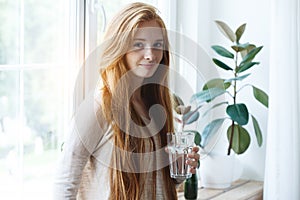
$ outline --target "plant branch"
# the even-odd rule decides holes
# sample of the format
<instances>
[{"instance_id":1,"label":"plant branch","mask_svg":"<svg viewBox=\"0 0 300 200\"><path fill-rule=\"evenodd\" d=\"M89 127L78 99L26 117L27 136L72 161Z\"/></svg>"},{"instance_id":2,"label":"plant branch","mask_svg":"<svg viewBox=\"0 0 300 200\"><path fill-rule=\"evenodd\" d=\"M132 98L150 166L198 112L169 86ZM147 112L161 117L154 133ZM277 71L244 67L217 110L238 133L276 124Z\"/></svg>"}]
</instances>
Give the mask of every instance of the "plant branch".
<instances>
[{"instance_id":1,"label":"plant branch","mask_svg":"<svg viewBox=\"0 0 300 200\"><path fill-rule=\"evenodd\" d=\"M250 84L246 84L242 86L236 93L240 92L243 88L249 86L253 86Z\"/></svg>"},{"instance_id":2,"label":"plant branch","mask_svg":"<svg viewBox=\"0 0 300 200\"><path fill-rule=\"evenodd\" d=\"M237 92L236 91L237 82L238 81L234 80L234 91L233 96L234 104L236 104L236 96ZM234 77L235 79L237 77L237 73L236 73L238 58L238 53L236 52L235 60L235 64Z\"/></svg>"},{"instance_id":3,"label":"plant branch","mask_svg":"<svg viewBox=\"0 0 300 200\"><path fill-rule=\"evenodd\" d=\"M234 98L232 94L228 91L225 92L232 98Z\"/></svg>"},{"instance_id":4,"label":"plant branch","mask_svg":"<svg viewBox=\"0 0 300 200\"><path fill-rule=\"evenodd\" d=\"M232 146L233 139L234 133L234 120L232 120L232 124L231 128L232 127L230 135L230 139L229 144L227 155L230 155L231 150ZM236 104L236 97L237 93L236 89L237 85L237 81L235 80L234 79L234 84L233 88L234 86L233 100L234 102L232 103ZM238 55L236 51L235 62L235 66L234 75L235 79L237 77L236 68L237 70Z\"/></svg>"}]
</instances>

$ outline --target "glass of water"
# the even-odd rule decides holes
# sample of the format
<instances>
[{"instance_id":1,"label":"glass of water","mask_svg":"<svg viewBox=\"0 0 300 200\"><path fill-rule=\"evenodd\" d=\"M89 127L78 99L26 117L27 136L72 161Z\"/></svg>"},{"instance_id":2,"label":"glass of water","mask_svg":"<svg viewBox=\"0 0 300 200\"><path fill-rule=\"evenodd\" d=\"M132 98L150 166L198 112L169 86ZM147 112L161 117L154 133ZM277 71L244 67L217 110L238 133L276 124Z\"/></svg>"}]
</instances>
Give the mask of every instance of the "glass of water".
<instances>
[{"instance_id":1,"label":"glass of water","mask_svg":"<svg viewBox=\"0 0 300 200\"><path fill-rule=\"evenodd\" d=\"M173 178L178 178L183 179L190 178L192 175L190 171L190 166L186 164L186 162L189 158L187 156L192 150L192 148L194 144L194 135L193 133L183 132L176 132L174 133L168 133L167 135L169 159L170 169L170 176Z\"/></svg>"}]
</instances>

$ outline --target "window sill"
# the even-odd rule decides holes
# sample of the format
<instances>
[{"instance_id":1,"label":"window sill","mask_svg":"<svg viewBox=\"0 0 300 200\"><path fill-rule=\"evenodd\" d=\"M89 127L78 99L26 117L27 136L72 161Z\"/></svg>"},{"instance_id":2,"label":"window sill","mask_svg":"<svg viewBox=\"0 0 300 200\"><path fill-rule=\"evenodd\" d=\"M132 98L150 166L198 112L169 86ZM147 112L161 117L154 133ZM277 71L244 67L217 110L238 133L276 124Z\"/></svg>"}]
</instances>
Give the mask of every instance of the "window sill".
<instances>
[{"instance_id":1,"label":"window sill","mask_svg":"<svg viewBox=\"0 0 300 200\"><path fill-rule=\"evenodd\" d=\"M259 181L245 180L238 180L233 183L231 187L224 189L211 189L200 187L198 190L198 200L225 200L223 199L230 200L262 200L263 198L263 182ZM178 200L185 200L183 192L178 192Z\"/></svg>"}]
</instances>

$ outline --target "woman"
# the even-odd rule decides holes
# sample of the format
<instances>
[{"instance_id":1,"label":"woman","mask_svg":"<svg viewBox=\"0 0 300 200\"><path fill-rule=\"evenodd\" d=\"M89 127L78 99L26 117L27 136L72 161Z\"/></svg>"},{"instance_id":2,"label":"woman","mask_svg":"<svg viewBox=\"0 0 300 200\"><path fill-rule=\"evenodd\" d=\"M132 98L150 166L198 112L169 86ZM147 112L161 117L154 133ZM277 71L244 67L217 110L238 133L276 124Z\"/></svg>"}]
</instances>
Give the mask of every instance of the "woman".
<instances>
[{"instance_id":1,"label":"woman","mask_svg":"<svg viewBox=\"0 0 300 200\"><path fill-rule=\"evenodd\" d=\"M59 172L55 187L55 199L105 199L122 200L130 199L134 200L145 199L177 199L176 189L175 185L183 181L170 178L167 153L165 150L167 133L173 131L173 120L170 93L168 88L169 48L169 43L165 26L154 7L141 3L133 3L122 9L113 19L106 32L101 57L101 85L99 94L91 101L87 100L86 105L95 104L94 109L87 109L74 119L70 138L65 144L62 161L63 165ZM198 148L194 147L193 152L189 154L190 160L186 163L191 166L191 172L195 174L197 163L199 159Z\"/></svg>"}]
</instances>

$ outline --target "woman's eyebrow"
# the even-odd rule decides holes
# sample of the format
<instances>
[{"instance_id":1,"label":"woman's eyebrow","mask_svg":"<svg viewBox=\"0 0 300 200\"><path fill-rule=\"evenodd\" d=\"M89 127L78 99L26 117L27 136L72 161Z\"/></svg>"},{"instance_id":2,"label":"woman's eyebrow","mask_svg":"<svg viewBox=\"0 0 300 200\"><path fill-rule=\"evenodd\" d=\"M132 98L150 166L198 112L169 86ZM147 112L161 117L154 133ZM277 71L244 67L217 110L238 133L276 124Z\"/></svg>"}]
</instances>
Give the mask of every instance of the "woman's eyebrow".
<instances>
[{"instance_id":1,"label":"woman's eyebrow","mask_svg":"<svg viewBox=\"0 0 300 200\"><path fill-rule=\"evenodd\" d=\"M147 39L141 38L134 38L134 42L136 40L143 41L147 41ZM158 40L154 40L157 42L163 42L163 39L156 39Z\"/></svg>"}]
</instances>

